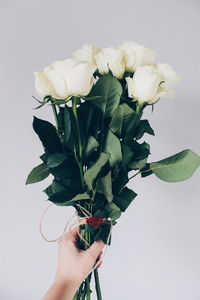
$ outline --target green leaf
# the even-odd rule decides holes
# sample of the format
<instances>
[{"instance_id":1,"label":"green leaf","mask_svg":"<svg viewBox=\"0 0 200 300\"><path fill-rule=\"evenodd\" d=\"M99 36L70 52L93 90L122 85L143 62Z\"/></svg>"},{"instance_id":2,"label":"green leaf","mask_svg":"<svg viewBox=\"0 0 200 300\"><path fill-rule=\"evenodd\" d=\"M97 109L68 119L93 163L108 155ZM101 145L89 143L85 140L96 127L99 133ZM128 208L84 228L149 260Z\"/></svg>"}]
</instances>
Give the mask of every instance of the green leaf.
<instances>
[{"instance_id":1,"label":"green leaf","mask_svg":"<svg viewBox=\"0 0 200 300\"><path fill-rule=\"evenodd\" d=\"M70 200L62 203L54 203L61 206L63 206L75 205L75 202L82 200L86 200L91 198L90 197L87 192L85 192L81 194L78 194Z\"/></svg>"},{"instance_id":2,"label":"green leaf","mask_svg":"<svg viewBox=\"0 0 200 300\"><path fill-rule=\"evenodd\" d=\"M72 110L72 107L67 107L66 105L65 110L63 113L63 123L64 131L66 132L64 135L64 141L67 147L73 152L76 150L74 149L78 149L77 129L76 127L75 120Z\"/></svg>"},{"instance_id":3,"label":"green leaf","mask_svg":"<svg viewBox=\"0 0 200 300\"><path fill-rule=\"evenodd\" d=\"M35 109L39 109L40 108L48 102L50 101L50 97L45 97L43 101L42 102L38 100L34 97L32 97L36 100L40 103L42 103L40 105L34 108Z\"/></svg>"},{"instance_id":4,"label":"green leaf","mask_svg":"<svg viewBox=\"0 0 200 300\"><path fill-rule=\"evenodd\" d=\"M50 201L58 205L63 205L67 206L69 205L73 205L73 202L71 201L77 194L78 191L78 194L80 189L66 187L66 188L56 193L55 193L49 197L49 201Z\"/></svg>"},{"instance_id":5,"label":"green leaf","mask_svg":"<svg viewBox=\"0 0 200 300\"><path fill-rule=\"evenodd\" d=\"M128 175L128 171L126 167L125 166L121 166L123 167L120 167L119 172L118 172L116 177L113 182L113 191L114 195L116 195L121 192L121 191L125 185L129 182Z\"/></svg>"},{"instance_id":6,"label":"green leaf","mask_svg":"<svg viewBox=\"0 0 200 300\"><path fill-rule=\"evenodd\" d=\"M150 163L149 166L150 166L150 170L159 178L165 181L170 182L177 182L185 180L192 176L195 171L200 165L200 157L196 153L189 149L180 152L176 154L164 159L157 162Z\"/></svg>"},{"instance_id":7,"label":"green leaf","mask_svg":"<svg viewBox=\"0 0 200 300\"><path fill-rule=\"evenodd\" d=\"M50 154L61 152L62 152L62 148L60 140L57 134L56 130L52 124L47 121L39 119L40 118L34 117L33 124L33 128L34 130L38 135L42 143L45 150L46 151Z\"/></svg>"},{"instance_id":8,"label":"green leaf","mask_svg":"<svg viewBox=\"0 0 200 300\"><path fill-rule=\"evenodd\" d=\"M73 154L68 154L63 162L57 166L52 168L49 168L50 173L57 179L58 179L60 183L66 186L78 187L81 185L80 174L79 168L76 160ZM40 157L42 161L46 164L49 156L51 156L46 153L45 153L40 156Z\"/></svg>"},{"instance_id":9,"label":"green leaf","mask_svg":"<svg viewBox=\"0 0 200 300\"><path fill-rule=\"evenodd\" d=\"M128 165L131 160L133 159L134 155L134 153L131 148L127 145L123 143L122 144L122 165L125 166L123 165Z\"/></svg>"},{"instance_id":10,"label":"green leaf","mask_svg":"<svg viewBox=\"0 0 200 300\"><path fill-rule=\"evenodd\" d=\"M28 176L25 184L30 184L42 181L43 180L48 177L49 173L50 175L49 168L43 163L34 168L33 169L29 174Z\"/></svg>"},{"instance_id":11,"label":"green leaf","mask_svg":"<svg viewBox=\"0 0 200 300\"><path fill-rule=\"evenodd\" d=\"M83 148L84 150L88 142L88 138L91 136L95 138L97 140L100 125L102 122L102 114L96 106L91 102L84 102L78 107L77 112L79 120L80 130L83 143Z\"/></svg>"},{"instance_id":12,"label":"green leaf","mask_svg":"<svg viewBox=\"0 0 200 300\"><path fill-rule=\"evenodd\" d=\"M86 158L89 157L90 154L98 148L99 144L97 140L92 136L89 136L87 144L85 149L84 150L84 155Z\"/></svg>"},{"instance_id":13,"label":"green leaf","mask_svg":"<svg viewBox=\"0 0 200 300\"><path fill-rule=\"evenodd\" d=\"M154 132L149 123L148 120L140 120L140 121L136 130L135 136L138 141L144 134L145 133L147 133L151 135L155 135Z\"/></svg>"},{"instance_id":14,"label":"green leaf","mask_svg":"<svg viewBox=\"0 0 200 300\"><path fill-rule=\"evenodd\" d=\"M50 168L54 168L58 166L66 159L66 155L62 153L56 153L49 155L47 161L47 166Z\"/></svg>"},{"instance_id":15,"label":"green leaf","mask_svg":"<svg viewBox=\"0 0 200 300\"><path fill-rule=\"evenodd\" d=\"M114 197L113 201L120 209L120 210L124 212L131 203L135 198L138 195L135 192L127 187L125 187L118 195Z\"/></svg>"},{"instance_id":16,"label":"green leaf","mask_svg":"<svg viewBox=\"0 0 200 300\"><path fill-rule=\"evenodd\" d=\"M96 188L96 191L103 194L108 201L109 202L111 202L113 198L112 191L112 184L111 171L109 171L106 175L100 178L99 179L95 188Z\"/></svg>"},{"instance_id":17,"label":"green leaf","mask_svg":"<svg viewBox=\"0 0 200 300\"><path fill-rule=\"evenodd\" d=\"M99 99L102 97L100 96L95 96L93 97L82 97L82 99L84 99L86 101L94 100Z\"/></svg>"},{"instance_id":18,"label":"green leaf","mask_svg":"<svg viewBox=\"0 0 200 300\"><path fill-rule=\"evenodd\" d=\"M134 110L128 105L125 103L121 104L120 104L114 112L110 123L110 128L114 134L115 133L118 136L124 136L132 120L135 120L136 116L136 114Z\"/></svg>"},{"instance_id":19,"label":"green leaf","mask_svg":"<svg viewBox=\"0 0 200 300\"><path fill-rule=\"evenodd\" d=\"M97 160L84 174L84 178L85 182L87 185L89 189L89 190L93 190L93 183L94 181L101 169L106 163L109 160L110 154L102 152L100 156Z\"/></svg>"},{"instance_id":20,"label":"green leaf","mask_svg":"<svg viewBox=\"0 0 200 300\"><path fill-rule=\"evenodd\" d=\"M42 191L46 193L48 197L50 197L54 194L59 192L65 190L65 188L61 183L54 179L50 185L44 190Z\"/></svg>"},{"instance_id":21,"label":"green leaf","mask_svg":"<svg viewBox=\"0 0 200 300\"><path fill-rule=\"evenodd\" d=\"M141 169L147 164L147 160L150 153L150 146L149 144L145 142L141 143L141 144L135 141L133 141L131 145L132 149L134 149L134 155L130 161L129 162L128 167L131 169Z\"/></svg>"},{"instance_id":22,"label":"green leaf","mask_svg":"<svg viewBox=\"0 0 200 300\"><path fill-rule=\"evenodd\" d=\"M145 142L141 143L139 143L136 141L132 141L130 145L129 143L129 146L132 150L134 153L134 155L130 163L131 166L131 162L135 163L135 161L138 161L148 157L148 156L150 153L150 146L149 144Z\"/></svg>"},{"instance_id":23,"label":"green leaf","mask_svg":"<svg viewBox=\"0 0 200 300\"><path fill-rule=\"evenodd\" d=\"M115 167L118 168L118 166L120 163L122 159L122 154L120 140L113 134L111 130L108 130L108 132L105 141L105 147L104 145L105 150L103 151L110 153L110 157L109 160L111 167Z\"/></svg>"},{"instance_id":24,"label":"green leaf","mask_svg":"<svg viewBox=\"0 0 200 300\"><path fill-rule=\"evenodd\" d=\"M104 208L101 208L96 211L94 215L95 216L101 216L106 218L110 218L109 217L114 220L118 219L121 215L121 211L119 207L114 203L112 202L108 202L105 206Z\"/></svg>"},{"instance_id":25,"label":"green leaf","mask_svg":"<svg viewBox=\"0 0 200 300\"><path fill-rule=\"evenodd\" d=\"M148 162L140 171L141 177L146 177L152 174L154 173L152 172L154 171L150 170L150 166Z\"/></svg>"},{"instance_id":26,"label":"green leaf","mask_svg":"<svg viewBox=\"0 0 200 300\"><path fill-rule=\"evenodd\" d=\"M141 169L146 165L147 161L147 157L145 158L144 158L140 160L133 161L128 165L130 169L136 169L134 170L138 169Z\"/></svg>"},{"instance_id":27,"label":"green leaf","mask_svg":"<svg viewBox=\"0 0 200 300\"><path fill-rule=\"evenodd\" d=\"M63 183L68 186L71 185L69 186L77 187L81 185L80 178L80 173L78 165L73 155L69 155L61 164L56 167L52 168L50 168L50 172Z\"/></svg>"},{"instance_id":28,"label":"green leaf","mask_svg":"<svg viewBox=\"0 0 200 300\"><path fill-rule=\"evenodd\" d=\"M106 244L108 243L109 246L111 243L111 235L108 241L108 238L110 233L111 225L109 224L104 224L100 226L97 232L94 236L94 241L98 239L100 239Z\"/></svg>"},{"instance_id":29,"label":"green leaf","mask_svg":"<svg viewBox=\"0 0 200 300\"><path fill-rule=\"evenodd\" d=\"M96 105L102 112L104 118L108 118L112 116L113 113L118 106L120 101L120 99L122 92L122 87L118 79L109 74L106 74L100 78L94 86L92 90L92 97L97 96L101 96L100 98L93 100L91 100L95 106Z\"/></svg>"},{"instance_id":30,"label":"green leaf","mask_svg":"<svg viewBox=\"0 0 200 300\"><path fill-rule=\"evenodd\" d=\"M143 110L140 110L140 111L136 113L135 111L135 113L131 119L130 118L128 123L127 121L127 127L125 129L124 136L124 140L126 143L130 143L135 136L136 130L137 127L143 113Z\"/></svg>"}]
</instances>

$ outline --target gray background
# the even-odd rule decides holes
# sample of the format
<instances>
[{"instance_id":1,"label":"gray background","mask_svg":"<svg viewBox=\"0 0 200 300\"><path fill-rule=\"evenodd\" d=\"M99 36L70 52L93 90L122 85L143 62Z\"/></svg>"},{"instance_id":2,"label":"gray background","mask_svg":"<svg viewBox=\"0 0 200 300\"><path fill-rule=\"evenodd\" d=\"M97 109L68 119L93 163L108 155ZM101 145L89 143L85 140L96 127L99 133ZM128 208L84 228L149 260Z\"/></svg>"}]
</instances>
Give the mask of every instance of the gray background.
<instances>
[{"instance_id":1,"label":"gray background","mask_svg":"<svg viewBox=\"0 0 200 300\"><path fill-rule=\"evenodd\" d=\"M57 244L46 243L41 237L38 228L40 215L48 203L42 190L50 183L51 177L41 183L30 186L24 186L27 175L32 168L40 163L39 157L42 153L42 147L32 128L32 119L33 115L52 121L52 114L49 106L36 111L32 109L38 104L31 98L34 94L33 79L33 70L40 70L54 60L69 58L72 52L86 43L95 43L103 47L117 44L131 39L158 51L158 61L171 64L182 78L176 90L176 98L171 100L162 100L156 106L153 115L149 109L145 113L156 133L156 137L147 136L143 138L152 145L150 161L158 160L189 147L200 154L199 112L200 110L199 85L200 62L199 58L200 48L199 40L200 16L199 12L200 4L198 0L183 1L179 0L157 1L142 0L138 1L130 0L73 1L27 0L22 1L0 0L0 24L1 38L0 57L1 115L0 119L1 143L1 181L0 228L0 300L32 300L41 299L54 278L57 255ZM143 179L137 177L128 184L140 195L135 200L114 229L112 246L107 253L100 271L104 300L116 299L153 300L200 300L200 192L199 181L200 169L190 179L180 183L166 183L153 176ZM49 211L44 223L44 230L49 238L54 238L61 233L66 221L73 213L73 208L52 207Z\"/></svg>"}]
</instances>

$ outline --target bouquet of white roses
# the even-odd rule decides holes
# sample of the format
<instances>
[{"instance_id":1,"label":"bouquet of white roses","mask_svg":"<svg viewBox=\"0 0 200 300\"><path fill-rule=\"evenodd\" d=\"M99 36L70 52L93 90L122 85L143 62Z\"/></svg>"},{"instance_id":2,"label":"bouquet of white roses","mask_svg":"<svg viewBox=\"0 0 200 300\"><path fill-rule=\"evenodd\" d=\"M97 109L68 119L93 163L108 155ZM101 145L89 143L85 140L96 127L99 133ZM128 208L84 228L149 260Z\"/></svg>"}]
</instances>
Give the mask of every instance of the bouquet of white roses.
<instances>
[{"instance_id":1,"label":"bouquet of white roses","mask_svg":"<svg viewBox=\"0 0 200 300\"><path fill-rule=\"evenodd\" d=\"M43 72L35 72L35 82L36 92L42 99L35 99L40 103L37 109L48 103L52 106L55 121L55 125L34 116L33 129L38 135L45 151L40 157L42 163L33 169L28 176L26 184L38 182L46 178L50 174L54 176L52 182L44 191L52 203L61 206L74 206L78 217L82 220L80 227L81 236L78 247L85 249L98 238L111 245L111 227L131 203L138 194L126 186L130 179L139 174L143 177L155 174L158 178L170 182L175 182L185 180L191 176L200 164L200 157L190 149L184 150L160 161L149 162L150 146L147 142L139 140L146 134L155 135L147 119L142 119L143 111L147 106L152 106L152 111L155 104L162 97L172 97L174 92L170 89L177 83L179 77L173 69L167 64L155 64L155 52L145 47L132 42L125 42L120 46L101 49L93 45L86 45L81 49L74 52L74 58L61 61L56 61L44 68ZM90 284L92 272L81 285L74 299L90 299L91 295ZM94 275L98 300L102 299L97 268L94 268ZM133 176L128 175L133 171Z\"/></svg>"}]
</instances>

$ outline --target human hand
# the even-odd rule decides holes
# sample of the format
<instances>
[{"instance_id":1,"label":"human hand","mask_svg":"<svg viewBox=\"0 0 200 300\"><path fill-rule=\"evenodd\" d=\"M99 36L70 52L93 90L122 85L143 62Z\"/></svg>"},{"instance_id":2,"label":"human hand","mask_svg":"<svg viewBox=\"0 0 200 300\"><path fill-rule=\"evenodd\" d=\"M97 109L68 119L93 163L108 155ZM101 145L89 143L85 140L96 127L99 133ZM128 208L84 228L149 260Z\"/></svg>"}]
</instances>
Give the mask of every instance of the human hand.
<instances>
[{"instance_id":1,"label":"human hand","mask_svg":"<svg viewBox=\"0 0 200 300\"><path fill-rule=\"evenodd\" d=\"M71 232L65 233L63 235L59 242L58 257L57 267L55 279L53 284L44 297L43 300L61 300L72 299L81 284L90 272L97 260L98 262L99 260L98 267L103 263L100 261L102 253L102 250L105 244L102 240L95 241L87 250L81 250L77 248L76 243L78 236L77 230L79 230L79 227L75 227Z\"/></svg>"},{"instance_id":2,"label":"human hand","mask_svg":"<svg viewBox=\"0 0 200 300\"><path fill-rule=\"evenodd\" d=\"M82 283L88 274L92 269L97 259L101 260L102 250L105 244L102 240L95 241L87 250L81 250L77 248L76 243L78 236L77 230L79 230L79 227L75 227L71 232L64 233L62 237L59 242L58 257L57 269L56 271L55 282L63 283L64 284L69 283L73 285L78 286ZM99 268L101 261L98 266Z\"/></svg>"}]
</instances>

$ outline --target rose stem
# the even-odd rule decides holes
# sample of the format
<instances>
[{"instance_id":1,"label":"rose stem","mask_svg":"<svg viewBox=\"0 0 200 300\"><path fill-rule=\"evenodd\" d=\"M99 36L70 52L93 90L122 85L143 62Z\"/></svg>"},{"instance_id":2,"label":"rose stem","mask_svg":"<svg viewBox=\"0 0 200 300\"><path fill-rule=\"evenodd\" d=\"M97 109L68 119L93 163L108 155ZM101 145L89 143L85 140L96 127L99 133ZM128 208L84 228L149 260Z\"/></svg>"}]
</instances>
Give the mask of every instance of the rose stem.
<instances>
[{"instance_id":1,"label":"rose stem","mask_svg":"<svg viewBox=\"0 0 200 300\"><path fill-rule=\"evenodd\" d=\"M99 279L98 271L96 268L94 271L95 283L95 285L97 297L98 300L102 300L102 298L100 286Z\"/></svg>"}]
</instances>

